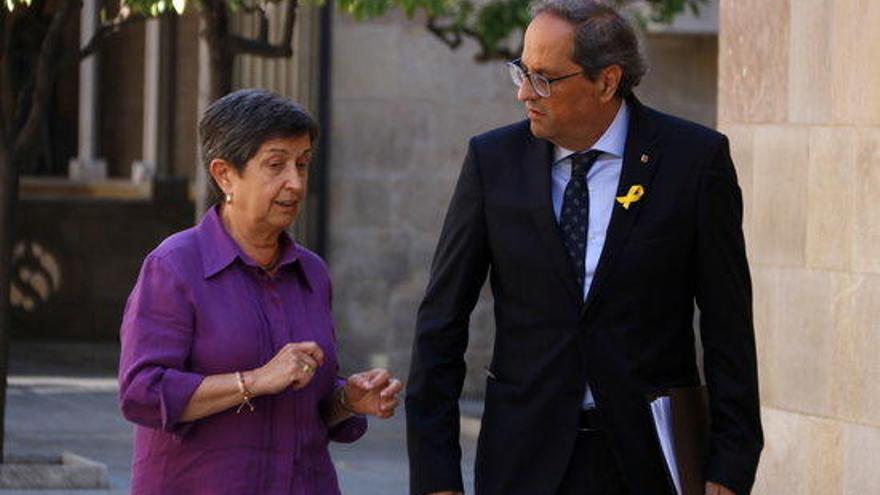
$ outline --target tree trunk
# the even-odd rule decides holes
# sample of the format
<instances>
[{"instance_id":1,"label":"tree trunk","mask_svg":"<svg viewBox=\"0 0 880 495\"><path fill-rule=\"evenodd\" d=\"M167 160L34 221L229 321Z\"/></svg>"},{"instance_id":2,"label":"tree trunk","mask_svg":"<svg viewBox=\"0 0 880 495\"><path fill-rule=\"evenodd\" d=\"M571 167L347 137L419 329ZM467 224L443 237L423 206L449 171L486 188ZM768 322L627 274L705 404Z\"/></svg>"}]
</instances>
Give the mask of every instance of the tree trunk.
<instances>
[{"instance_id":1,"label":"tree trunk","mask_svg":"<svg viewBox=\"0 0 880 495\"><path fill-rule=\"evenodd\" d=\"M12 252L14 237L14 208L16 203L18 187L18 176L16 164L5 136L0 136L0 463L3 463L3 450L5 438L4 431L8 362L8 348L9 334L11 330L11 304Z\"/></svg>"},{"instance_id":2,"label":"tree trunk","mask_svg":"<svg viewBox=\"0 0 880 495\"><path fill-rule=\"evenodd\" d=\"M231 92L233 87L232 81L235 56L230 39L229 16L226 0L201 0L201 20L202 28L201 37L207 53L200 54L199 69L200 73L198 111L199 118L212 102ZM194 188L195 212L194 221L197 223L214 198L210 195L209 177L202 162L201 147L196 145L197 163Z\"/></svg>"},{"instance_id":3,"label":"tree trunk","mask_svg":"<svg viewBox=\"0 0 880 495\"><path fill-rule=\"evenodd\" d=\"M204 38L208 44L210 75L210 91L209 95L210 103L231 92L233 85L232 81L235 57L232 44L229 22L229 11L225 0L203 0L202 16L204 23Z\"/></svg>"}]
</instances>

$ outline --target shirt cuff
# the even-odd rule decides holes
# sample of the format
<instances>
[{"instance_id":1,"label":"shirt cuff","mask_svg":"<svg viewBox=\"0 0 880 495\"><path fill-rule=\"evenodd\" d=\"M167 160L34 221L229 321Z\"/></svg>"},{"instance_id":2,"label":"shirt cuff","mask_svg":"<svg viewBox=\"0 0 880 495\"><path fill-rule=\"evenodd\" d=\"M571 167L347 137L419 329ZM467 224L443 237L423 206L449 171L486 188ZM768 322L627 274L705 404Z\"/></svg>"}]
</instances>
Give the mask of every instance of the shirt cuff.
<instances>
[{"instance_id":1,"label":"shirt cuff","mask_svg":"<svg viewBox=\"0 0 880 495\"><path fill-rule=\"evenodd\" d=\"M368 425L366 416L356 415L347 419L332 427L328 431L328 436L330 440L341 443L351 443L359 439L365 434Z\"/></svg>"},{"instance_id":2,"label":"shirt cuff","mask_svg":"<svg viewBox=\"0 0 880 495\"><path fill-rule=\"evenodd\" d=\"M181 423L180 419L192 396L203 380L205 376L196 373L184 372L173 369L166 369L160 383L160 395L161 425L163 431L182 437L191 428L192 422Z\"/></svg>"}]
</instances>

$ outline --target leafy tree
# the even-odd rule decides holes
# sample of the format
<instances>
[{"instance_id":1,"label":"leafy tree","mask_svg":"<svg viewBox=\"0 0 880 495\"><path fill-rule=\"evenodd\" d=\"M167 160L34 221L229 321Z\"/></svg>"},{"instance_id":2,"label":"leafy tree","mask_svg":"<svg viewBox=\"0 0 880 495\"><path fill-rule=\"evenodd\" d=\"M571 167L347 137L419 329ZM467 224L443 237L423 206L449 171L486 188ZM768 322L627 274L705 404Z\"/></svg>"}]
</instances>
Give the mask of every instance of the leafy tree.
<instances>
[{"instance_id":1,"label":"leafy tree","mask_svg":"<svg viewBox=\"0 0 880 495\"><path fill-rule=\"evenodd\" d=\"M113 0L115 12L111 16L104 12L103 19L91 39L82 47L65 45L61 39L66 28L80 18L83 0L2 0L0 7L0 458L2 462L8 338L10 322L10 282L12 273L13 221L20 173L34 158L46 133L48 111L56 82L64 69L101 50L124 26L147 18L183 13L187 0ZM520 51L518 44L528 20L528 0L338 0L340 8L360 19L375 17L397 8L411 17L424 11L426 29L453 50L467 38L479 44L478 61L515 57ZM232 90L232 73L235 57L240 54L281 58L293 55L292 40L299 0L195 0L205 27L202 33L210 51L211 99L216 99ZM627 10L643 25L649 21L667 23L686 8L696 13L705 0L607 0L616 6ZM255 37L246 37L232 31L229 18L236 10L258 16L260 29ZM269 4L284 4L284 21L280 41L273 43L269 40ZM635 9L636 4L646 5L642 10Z\"/></svg>"},{"instance_id":2,"label":"leafy tree","mask_svg":"<svg viewBox=\"0 0 880 495\"><path fill-rule=\"evenodd\" d=\"M5 0L5 5L0 6L0 461L3 453L3 421L5 406L8 332L11 319L10 284L13 269L12 258L14 209L17 197L19 173L35 156L46 131L48 111L55 84L63 70L99 49L109 38L126 24L142 18L121 8L119 16L104 21L89 42L83 48L67 46L62 42L63 33L70 23L77 21L82 4L80 0Z\"/></svg>"},{"instance_id":3,"label":"leafy tree","mask_svg":"<svg viewBox=\"0 0 880 495\"><path fill-rule=\"evenodd\" d=\"M339 6L357 19L376 17L392 9L402 10L408 17L413 17L418 11L425 14L425 26L431 33L452 49L460 47L463 41L469 39L475 41L480 49L474 58L480 62L499 59L510 60L517 57L521 52L522 35L530 20L529 11L530 0L338 0ZM698 16L700 8L709 0L605 0L611 5L627 15L643 28L650 23L669 24L680 14L686 10Z\"/></svg>"}]
</instances>

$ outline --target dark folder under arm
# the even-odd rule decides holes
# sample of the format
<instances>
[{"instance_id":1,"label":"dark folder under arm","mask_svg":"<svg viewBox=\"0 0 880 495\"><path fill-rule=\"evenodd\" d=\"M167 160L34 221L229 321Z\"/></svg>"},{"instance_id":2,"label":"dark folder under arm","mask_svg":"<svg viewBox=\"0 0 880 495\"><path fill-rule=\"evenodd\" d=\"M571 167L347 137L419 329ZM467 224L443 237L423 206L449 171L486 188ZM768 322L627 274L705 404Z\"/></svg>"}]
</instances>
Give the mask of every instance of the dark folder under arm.
<instances>
[{"instance_id":1,"label":"dark folder under arm","mask_svg":"<svg viewBox=\"0 0 880 495\"><path fill-rule=\"evenodd\" d=\"M681 488L681 495L705 495L703 470L708 453L709 422L707 390L705 386L670 388L651 403L659 438L669 438L671 445L677 473L677 478ZM669 455L664 447L664 454L667 458L667 467L670 463ZM668 400L668 405L659 406L659 403ZM661 439L661 446L665 443Z\"/></svg>"}]
</instances>

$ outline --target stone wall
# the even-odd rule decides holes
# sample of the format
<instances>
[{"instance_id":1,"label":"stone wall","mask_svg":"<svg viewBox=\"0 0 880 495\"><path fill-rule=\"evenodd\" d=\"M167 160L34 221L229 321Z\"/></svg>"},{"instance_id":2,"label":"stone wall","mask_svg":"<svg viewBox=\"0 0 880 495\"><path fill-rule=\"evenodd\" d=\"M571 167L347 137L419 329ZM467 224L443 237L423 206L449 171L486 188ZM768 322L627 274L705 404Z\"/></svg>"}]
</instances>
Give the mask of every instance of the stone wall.
<instances>
[{"instance_id":1,"label":"stone wall","mask_svg":"<svg viewBox=\"0 0 880 495\"><path fill-rule=\"evenodd\" d=\"M186 184L182 182L164 183L158 187L136 186L124 181L97 183L89 185L72 183L65 180L23 179L16 214L16 242L13 255L14 267L12 294L13 338L25 340L43 339L93 341L117 339L125 302L135 282L145 255L169 235L192 225L193 204L185 198Z\"/></svg>"},{"instance_id":2,"label":"stone wall","mask_svg":"<svg viewBox=\"0 0 880 495\"><path fill-rule=\"evenodd\" d=\"M875 357L880 345L880 212L872 197L880 187L880 56L880 2L860 0L779 0L723 0L721 6L718 121L722 131L728 133L744 194L746 232L754 282L755 314L766 445L754 493L820 495L880 493L880 362Z\"/></svg>"},{"instance_id":3,"label":"stone wall","mask_svg":"<svg viewBox=\"0 0 880 495\"><path fill-rule=\"evenodd\" d=\"M427 283L429 268L445 212L470 136L525 118L503 62L480 64L472 60L477 46L468 43L454 52L431 36L417 20L409 21L394 15L360 24L339 13L334 28L329 216L328 220L329 242L328 258L335 285L335 312L343 367L348 371L374 365L390 366L396 373L406 376L417 309ZM652 69L638 92L648 104L714 126L718 42L714 35L654 33L647 36L646 46ZM494 329L491 301L487 288L472 317L465 395L472 397L482 396L484 384L482 369L490 360Z\"/></svg>"},{"instance_id":4,"label":"stone wall","mask_svg":"<svg viewBox=\"0 0 880 495\"><path fill-rule=\"evenodd\" d=\"M428 270L447 204L470 136L522 118L502 63L476 64L471 60L476 48L469 46L455 53L428 35L422 25L392 17L361 24L339 14L334 27L333 69L328 258L334 280L335 313L344 366L351 369L386 364L402 375L407 369L417 307L427 282ZM490 332L490 308L485 301L477 308L469 362L475 367L488 361L488 339L483 337Z\"/></svg>"}]
</instances>

